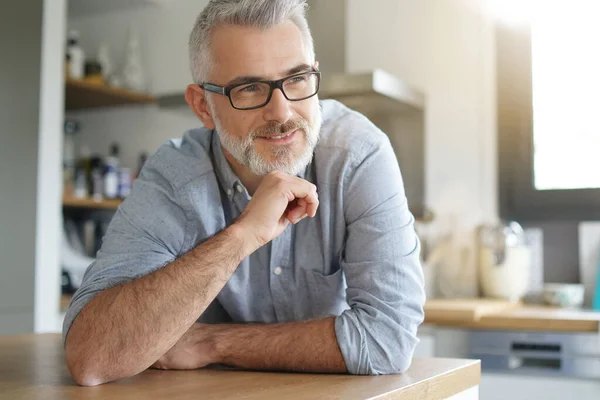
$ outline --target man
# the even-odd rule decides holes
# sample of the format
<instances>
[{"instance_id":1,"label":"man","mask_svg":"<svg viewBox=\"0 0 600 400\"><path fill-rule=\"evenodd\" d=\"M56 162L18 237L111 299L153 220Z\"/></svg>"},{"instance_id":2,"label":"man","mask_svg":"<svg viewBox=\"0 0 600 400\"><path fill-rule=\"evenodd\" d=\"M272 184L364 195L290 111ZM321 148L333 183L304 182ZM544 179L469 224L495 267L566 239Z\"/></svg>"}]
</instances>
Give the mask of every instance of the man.
<instances>
[{"instance_id":1,"label":"man","mask_svg":"<svg viewBox=\"0 0 600 400\"><path fill-rule=\"evenodd\" d=\"M130 196L115 214L95 262L87 269L82 286L74 296L63 324L67 363L77 384L94 385L138 374L149 367L168 369L193 369L216 363L252 369L363 374L399 373L408 368L417 342L416 331L423 318L424 293L418 241L407 205L397 160L386 136L361 115L334 101L318 102L320 76L306 19L304 0L212 0L199 17L190 38L191 69L196 83L187 87L186 100L206 128L188 131L181 142L166 143L148 161Z\"/></svg>"}]
</instances>

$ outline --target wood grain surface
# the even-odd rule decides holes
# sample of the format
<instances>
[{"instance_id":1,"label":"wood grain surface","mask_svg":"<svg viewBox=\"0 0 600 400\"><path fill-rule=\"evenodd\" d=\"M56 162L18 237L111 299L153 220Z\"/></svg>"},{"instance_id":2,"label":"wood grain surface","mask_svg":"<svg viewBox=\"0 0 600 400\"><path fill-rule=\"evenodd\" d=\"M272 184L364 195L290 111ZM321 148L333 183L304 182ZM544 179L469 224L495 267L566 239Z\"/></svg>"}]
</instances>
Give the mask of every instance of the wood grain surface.
<instances>
[{"instance_id":1,"label":"wood grain surface","mask_svg":"<svg viewBox=\"0 0 600 400\"><path fill-rule=\"evenodd\" d=\"M600 332L600 312L580 309L565 309L553 307L528 305L501 301L497 302L483 299L465 299L461 300L447 299L428 300L425 307L425 323L439 326L476 329L511 330L557 332Z\"/></svg>"},{"instance_id":2,"label":"wood grain surface","mask_svg":"<svg viewBox=\"0 0 600 400\"><path fill-rule=\"evenodd\" d=\"M448 359L415 359L411 367L404 375L364 376L256 372L221 369L206 369L190 371L170 371L148 370L134 377L95 387L80 387L73 382L65 364L60 335L53 334L0 337L0 400L102 399L106 400L125 399L166 399L179 400L196 398L208 400L217 399L416 399L438 400L446 398L478 385L480 381L480 361Z\"/></svg>"}]
</instances>

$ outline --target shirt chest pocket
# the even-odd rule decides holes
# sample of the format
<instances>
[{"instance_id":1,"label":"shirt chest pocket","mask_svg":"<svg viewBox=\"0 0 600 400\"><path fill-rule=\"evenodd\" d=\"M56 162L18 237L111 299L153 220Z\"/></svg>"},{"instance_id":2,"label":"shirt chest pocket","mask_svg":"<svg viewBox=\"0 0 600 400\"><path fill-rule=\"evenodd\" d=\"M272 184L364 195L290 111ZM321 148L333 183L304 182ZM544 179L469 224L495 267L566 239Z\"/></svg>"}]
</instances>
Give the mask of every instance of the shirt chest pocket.
<instances>
[{"instance_id":1,"label":"shirt chest pocket","mask_svg":"<svg viewBox=\"0 0 600 400\"><path fill-rule=\"evenodd\" d=\"M330 316L339 316L344 310L349 308L346 299L346 284L344 275L341 267L331 274L325 275L318 271L306 268L301 268L298 272L296 284L296 288L290 288L291 296L294 300L296 312L296 318L305 320Z\"/></svg>"}]
</instances>

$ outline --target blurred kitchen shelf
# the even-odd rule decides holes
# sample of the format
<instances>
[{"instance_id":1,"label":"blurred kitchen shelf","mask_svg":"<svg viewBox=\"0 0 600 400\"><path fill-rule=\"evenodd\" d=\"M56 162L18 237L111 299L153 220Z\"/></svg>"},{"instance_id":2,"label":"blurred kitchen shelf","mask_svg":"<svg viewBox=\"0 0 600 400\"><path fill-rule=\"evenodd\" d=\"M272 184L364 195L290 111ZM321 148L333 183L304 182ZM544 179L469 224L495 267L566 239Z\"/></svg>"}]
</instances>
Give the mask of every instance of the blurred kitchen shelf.
<instances>
[{"instance_id":1,"label":"blurred kitchen shelf","mask_svg":"<svg viewBox=\"0 0 600 400\"><path fill-rule=\"evenodd\" d=\"M66 110L76 110L93 108L110 107L131 104L157 104L157 99L147 94L135 92L102 84L93 83L82 80L66 79L65 104Z\"/></svg>"},{"instance_id":2,"label":"blurred kitchen shelf","mask_svg":"<svg viewBox=\"0 0 600 400\"><path fill-rule=\"evenodd\" d=\"M66 311L68 307L72 297L72 295L63 294L62 296L61 294L60 305L60 312L62 313Z\"/></svg>"},{"instance_id":3,"label":"blurred kitchen shelf","mask_svg":"<svg viewBox=\"0 0 600 400\"><path fill-rule=\"evenodd\" d=\"M110 209L116 210L123 200L121 199L103 199L99 201L92 198L85 198L81 199L67 196L63 196L63 207L78 208Z\"/></svg>"}]
</instances>

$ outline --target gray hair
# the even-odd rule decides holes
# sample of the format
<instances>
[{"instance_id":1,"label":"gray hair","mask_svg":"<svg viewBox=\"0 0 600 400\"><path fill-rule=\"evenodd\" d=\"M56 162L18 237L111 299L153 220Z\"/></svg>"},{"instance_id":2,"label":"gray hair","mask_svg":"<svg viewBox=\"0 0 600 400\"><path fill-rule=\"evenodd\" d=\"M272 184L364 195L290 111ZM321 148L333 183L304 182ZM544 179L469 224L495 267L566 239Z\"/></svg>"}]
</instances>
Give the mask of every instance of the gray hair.
<instances>
[{"instance_id":1,"label":"gray hair","mask_svg":"<svg viewBox=\"0 0 600 400\"><path fill-rule=\"evenodd\" d=\"M198 17L191 33L188 47L192 77L196 83L205 82L209 75L211 67L211 37L212 29L219 25L231 25L267 29L291 20L301 31L305 45L311 58L311 64L315 62L314 45L306 17L307 4L305 0L211 0Z\"/></svg>"}]
</instances>

